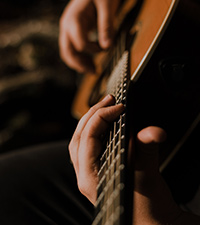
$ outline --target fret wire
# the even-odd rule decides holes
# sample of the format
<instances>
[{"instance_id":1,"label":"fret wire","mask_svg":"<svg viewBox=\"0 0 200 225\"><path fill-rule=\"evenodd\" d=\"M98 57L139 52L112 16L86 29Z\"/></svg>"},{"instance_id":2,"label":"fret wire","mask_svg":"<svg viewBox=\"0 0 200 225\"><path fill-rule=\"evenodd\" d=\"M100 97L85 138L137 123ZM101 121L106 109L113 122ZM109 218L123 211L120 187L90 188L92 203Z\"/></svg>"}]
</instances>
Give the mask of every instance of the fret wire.
<instances>
[{"instance_id":1,"label":"fret wire","mask_svg":"<svg viewBox=\"0 0 200 225\"><path fill-rule=\"evenodd\" d=\"M109 141L107 141L106 148L102 155L100 159L100 169L102 165L102 163L104 163L106 158L107 158L107 156L109 149L110 144ZM108 137L108 139L109 139L109 138Z\"/></svg>"},{"instance_id":2,"label":"fret wire","mask_svg":"<svg viewBox=\"0 0 200 225\"><path fill-rule=\"evenodd\" d=\"M117 103L124 99L125 97L126 91L126 87L125 89L126 85L126 81L125 83L124 82L120 84L123 84L123 89L120 89L118 93L119 93L121 94L117 94L119 95L118 102ZM128 79L124 79L125 81ZM122 90L123 90L123 91L122 92ZM120 93L120 92L121 92L122 93Z\"/></svg>"},{"instance_id":3,"label":"fret wire","mask_svg":"<svg viewBox=\"0 0 200 225\"><path fill-rule=\"evenodd\" d=\"M117 122L114 122L114 126L113 137L113 142L112 157L112 162L113 162L115 157L114 156L114 151L116 143L115 142L116 128L117 130L116 123ZM114 176L115 170L114 164L111 165L113 165L112 168L112 176ZM114 189L115 191L115 183L113 180L112 185L112 193ZM113 206L114 208L113 204L111 208L111 212L113 215L114 210Z\"/></svg>"},{"instance_id":4,"label":"fret wire","mask_svg":"<svg viewBox=\"0 0 200 225\"><path fill-rule=\"evenodd\" d=\"M125 114L119 116L119 120L114 123L114 127L110 131L105 151L102 155L100 159L100 169L98 174L99 178L99 184L97 188L98 192L97 203L96 207L100 210L93 224L104 225L109 221L113 221L121 215L117 214L117 209L121 204L121 199L119 195L116 200L114 197L115 190L117 190L119 185L123 186L123 174L118 170L122 170L124 166L122 165L124 156L124 149L120 149L124 147L124 139L125 137L123 132L125 131ZM121 102L126 97L127 81L127 76L126 71L127 69L126 62L128 54L126 53L121 58L113 72L114 73L110 84L111 89L115 96L117 103ZM121 54L119 48L117 55ZM104 213L102 210L103 208L105 211ZM117 60L114 57L113 60ZM120 188L119 192L120 194L121 190ZM124 45L121 47L124 48ZM119 212L122 210L118 210ZM122 37L123 40L123 34Z\"/></svg>"},{"instance_id":5,"label":"fret wire","mask_svg":"<svg viewBox=\"0 0 200 225\"><path fill-rule=\"evenodd\" d=\"M120 149L118 147L120 143L120 136L119 138L120 130L120 123L119 125L120 116L119 119L117 122L118 126L117 139L117 144L115 150L115 157L116 157L118 153L118 149Z\"/></svg>"},{"instance_id":6,"label":"fret wire","mask_svg":"<svg viewBox=\"0 0 200 225\"><path fill-rule=\"evenodd\" d=\"M117 154L115 156L114 160L113 160L111 165L113 165L111 166L115 165L116 161L117 161L119 156L119 152L117 152ZM105 179L105 175L102 171L103 175L101 177L100 181L99 179L99 183L97 187L98 189L99 187L104 179ZM116 149L118 149L118 144L119 146L120 142L119 140L115 148ZM103 172L105 167L107 170L111 167L110 166L107 168L104 166L102 170ZM108 165L106 163L103 165Z\"/></svg>"},{"instance_id":7,"label":"fret wire","mask_svg":"<svg viewBox=\"0 0 200 225\"><path fill-rule=\"evenodd\" d=\"M109 178L108 177L108 170L107 170L109 167L109 161L107 159L109 154L110 148L110 138L111 134L109 132L109 139L107 143L107 147L105 153L104 152L105 162L104 166L105 168L104 167L105 174L104 172L105 176L105 180L106 180L105 184L108 183ZM103 199L102 206L106 205L105 204L106 198L107 198L107 194L106 191ZM105 220L105 218L102 219ZM101 187L104 188L106 187ZM103 220L102 222L104 222Z\"/></svg>"},{"instance_id":8,"label":"fret wire","mask_svg":"<svg viewBox=\"0 0 200 225\"><path fill-rule=\"evenodd\" d=\"M108 167L106 162L110 159L107 159L102 166L98 174L99 178L99 185L97 187L98 190L99 186L100 184L101 186L101 183L105 176L105 169L109 169L111 167ZM117 137L117 141L118 140L116 143L114 147L112 155L113 155L112 164L111 163L112 167L114 165L116 164L114 164L117 159L118 153L118 146L120 143L120 139L119 141ZM120 135L119 134L119 129L118 132L117 131L116 136Z\"/></svg>"},{"instance_id":9,"label":"fret wire","mask_svg":"<svg viewBox=\"0 0 200 225\"><path fill-rule=\"evenodd\" d=\"M114 157L116 157L116 154L117 150L116 149L118 148L119 142L120 141L119 138L119 131L120 133L119 129L120 129L118 121L116 123L117 131L115 137L115 144L116 142L114 152Z\"/></svg>"},{"instance_id":10,"label":"fret wire","mask_svg":"<svg viewBox=\"0 0 200 225\"><path fill-rule=\"evenodd\" d=\"M115 180L116 182L116 177L118 177L119 171L125 168L124 167L124 166L119 164L121 164L121 159L120 155L121 155L124 153L124 149L121 149L118 155L117 155L112 163L113 164L107 169L110 170L111 170L111 166L113 167L113 166L117 168L110 178L108 183L104 182L106 181L106 177L107 173L105 174L104 175L99 183L99 187L98 187L99 189L101 185L102 192L105 192L107 188L110 183L110 181ZM100 194L97 200L97 204L99 200L100 199L102 194ZM119 182L116 183L119 184Z\"/></svg>"},{"instance_id":11,"label":"fret wire","mask_svg":"<svg viewBox=\"0 0 200 225\"><path fill-rule=\"evenodd\" d=\"M112 196L109 194L109 198L107 198L108 194L107 193L110 193L110 188L112 187L112 183L117 181L117 186L115 187L118 187L120 183L121 188L122 186L123 188L123 183L121 183L121 177L120 179L121 173L118 171L122 171L124 169L124 165L122 164L121 166L121 159L120 154L121 156L124 152L124 149L122 149L121 148L120 153L117 158L117 160L115 160L115 164L117 164L117 166L116 166L118 169L112 176L107 184L104 188L104 189L101 194L97 200L97 204L99 204L98 201L100 201L102 202L101 203L100 205L101 207L104 206L104 208L107 207L106 205L108 201ZM107 221L110 214L108 213L106 213L106 217L103 218L104 221L106 218L106 222ZM102 198L104 198L102 199L105 201L101 201L101 197ZM105 198L104 196L102 197L103 196L101 195L105 195ZM109 170L111 170L110 167Z\"/></svg>"},{"instance_id":12,"label":"fret wire","mask_svg":"<svg viewBox=\"0 0 200 225\"><path fill-rule=\"evenodd\" d=\"M121 131L122 127L122 117L120 114L120 119L119 128L120 126L119 138L120 142L118 146L118 151L120 151L121 147L121 138L122 134L121 136L122 132L122 129ZM124 81L123 77L122 75L122 86L123 88L119 89L121 90L121 97L124 89L124 82L125 80ZM122 68L119 68L122 70L120 71L123 76L124 72L122 69Z\"/></svg>"},{"instance_id":13,"label":"fret wire","mask_svg":"<svg viewBox=\"0 0 200 225\"><path fill-rule=\"evenodd\" d=\"M108 161L107 159L108 163L108 168L110 167L110 159L112 146L113 136L113 132L111 128L109 139L109 149L107 157ZM110 169L109 169L107 170L107 174L106 177L107 177L106 181L107 185L110 179ZM107 191L106 194L105 200L106 202L109 197L109 193ZM106 210L106 216L105 218L107 221L108 217L108 213Z\"/></svg>"},{"instance_id":14,"label":"fret wire","mask_svg":"<svg viewBox=\"0 0 200 225\"><path fill-rule=\"evenodd\" d=\"M101 189L102 193L98 196L96 204L98 204L99 201L101 201L102 195L104 193L105 193L107 188L109 184L109 183L110 182L106 183L106 174L104 174L104 175L99 183L99 187L97 188ZM121 161L119 153L115 158L115 159L112 164L114 165L111 165L117 168L117 169L110 179L111 180L115 180L116 182L116 177L118 177L118 175L120 167L120 163ZM111 167L109 167L108 169L109 171ZM123 153L123 151L120 152Z\"/></svg>"},{"instance_id":15,"label":"fret wire","mask_svg":"<svg viewBox=\"0 0 200 225\"><path fill-rule=\"evenodd\" d=\"M100 211L97 217L99 217L105 212L107 212L103 215L105 215L103 219L103 221L105 217L107 222L108 220L111 212L112 206L116 206L115 209L112 214L114 215L117 208L120 204L120 199L119 197L120 191L124 189L124 184L120 182L121 179L120 178L121 173L118 171L117 170L112 179L109 183L114 179L119 181L116 187L116 188L112 193L109 199L108 198L104 204L103 205L101 213ZM118 169L123 170L124 168L124 166L122 165L118 167L120 168ZM103 198L102 195L99 197ZM100 201L102 200L97 199ZM105 192L106 191L102 192L105 193ZM117 201L117 205L116 203ZM109 208L109 212L108 210ZM108 212L110 213L107 213Z\"/></svg>"},{"instance_id":16,"label":"fret wire","mask_svg":"<svg viewBox=\"0 0 200 225\"><path fill-rule=\"evenodd\" d=\"M109 157L109 171L108 169L109 173L108 190L108 199L105 199L108 201L109 200L111 195L113 191L112 183L111 182L111 186L109 186L111 181L112 173L112 152L114 144L114 140L115 128L115 122L113 125L111 135L112 133L111 138L110 152ZM107 214L106 219L107 217L107 222L108 220L110 211L109 213L108 209L106 213Z\"/></svg>"}]
</instances>

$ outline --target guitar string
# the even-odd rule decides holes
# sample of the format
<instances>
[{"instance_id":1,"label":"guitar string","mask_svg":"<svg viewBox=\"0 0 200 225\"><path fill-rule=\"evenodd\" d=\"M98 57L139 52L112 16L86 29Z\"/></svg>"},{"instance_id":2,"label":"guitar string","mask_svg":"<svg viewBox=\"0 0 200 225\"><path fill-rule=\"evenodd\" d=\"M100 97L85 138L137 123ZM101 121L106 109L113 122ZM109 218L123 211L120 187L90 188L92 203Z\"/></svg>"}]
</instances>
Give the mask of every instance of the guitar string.
<instances>
[{"instance_id":1,"label":"guitar string","mask_svg":"<svg viewBox=\"0 0 200 225\"><path fill-rule=\"evenodd\" d=\"M123 78L122 69L120 65L117 69L116 73L118 73L117 76L118 79L115 82L115 95L117 98L116 100L118 104L120 102L120 98L122 98L122 93L123 87L122 89ZM120 62L119 61L122 55L121 49L123 49L122 45L125 43L121 42L122 38L122 33L118 41L117 50L115 57L116 57L116 62ZM119 218L119 215L116 215L116 210L117 206L113 204L112 205L112 220L110 221L114 222L114 218ZM116 147L117 142L115 142L116 136L116 130L115 130L114 135L113 152L117 147L117 145ZM118 123L119 125L119 127L116 127L117 123L118 122L113 123L115 124L115 129L120 129L119 130L119 135L121 132L121 121L119 118L120 123ZM113 191L112 189L113 194L115 189L116 191L117 186L115 186L115 178L114 176L113 183ZM116 167L115 169L114 167L113 175L117 173L116 172L118 169L118 167ZM118 151L119 160L121 161L119 153L119 148L120 146L118 142ZM119 141L121 141L120 138L119 136ZM119 207L120 203L120 201L118 204ZM118 93L118 97L117 95ZM121 116L120 117L121 119Z\"/></svg>"},{"instance_id":2,"label":"guitar string","mask_svg":"<svg viewBox=\"0 0 200 225\"><path fill-rule=\"evenodd\" d=\"M113 66L112 71L113 71L116 66L118 62L118 43L115 49L114 50L113 61L112 68ZM111 159L113 162L112 153L115 146L115 138L114 140L116 129L116 125L115 121L113 125L112 140ZM109 208L109 214L112 214L108 216L110 217L113 213L114 209L113 206L113 205L112 203L110 208L109 206L110 210ZM111 188L110 188L112 193L109 193L110 196L113 193L114 189L113 185L113 181L111 181ZM114 95L116 98L116 87L114 84ZM111 169L113 169L112 167L110 169L111 177L113 176L113 172L115 172Z\"/></svg>"},{"instance_id":3,"label":"guitar string","mask_svg":"<svg viewBox=\"0 0 200 225\"><path fill-rule=\"evenodd\" d=\"M110 180L112 186L108 185L108 190L107 195L105 199L106 203L110 197L114 190L113 183L111 180L111 178L113 175L112 167L111 166L111 162L113 161L112 154L115 144L114 140L115 134L115 122L112 130L111 128L109 139L109 144L108 142L109 147L108 158L108 168L110 168L106 171L108 172L106 182L107 180L107 185ZM111 71L113 71L117 63L118 51L118 46L117 44L117 48L114 49L113 54L111 65ZM109 209L107 210L106 211L106 216L104 220L103 218L103 224L107 221L109 220L110 215L114 213L114 208L112 206L107 208ZM114 84L114 86L115 92L113 93L115 97L116 95L116 88Z\"/></svg>"},{"instance_id":4,"label":"guitar string","mask_svg":"<svg viewBox=\"0 0 200 225\"><path fill-rule=\"evenodd\" d=\"M109 143L110 147L109 149L108 164L108 169L109 167L108 172L108 178L107 185L109 181L111 176L110 175L111 171L110 170L111 151L112 147L113 136L112 129L111 127L110 134ZM110 72L111 70L112 72L115 66L115 56L114 58L115 53L115 49L114 48L113 55L113 56L111 60L112 60L111 63L111 68ZM109 217L109 213L107 208L106 213L106 221L108 221ZM108 193L107 191L108 195L106 201L106 203L108 199L110 194L109 192L110 188L108 184Z\"/></svg>"},{"instance_id":5,"label":"guitar string","mask_svg":"<svg viewBox=\"0 0 200 225\"><path fill-rule=\"evenodd\" d=\"M114 162L114 151L116 143L115 142L116 131L117 127L116 126L116 122L114 122L114 127L113 142L113 146L112 159ZM118 62L120 58L120 52L119 39L117 45L116 54L115 56L116 60L114 61ZM114 177L112 184L112 193L114 192L115 188L115 179ZM111 215L114 215L114 209L115 211L114 204L112 204L111 211ZM115 170L115 168L113 164L113 169L112 173L113 175L111 176L114 176ZM115 98L117 95L117 89L115 86ZM111 218L111 219L113 223L114 218ZM117 64L116 62L115 64Z\"/></svg>"},{"instance_id":6,"label":"guitar string","mask_svg":"<svg viewBox=\"0 0 200 225\"><path fill-rule=\"evenodd\" d=\"M117 46L114 57L114 65L116 65L119 59L119 42L117 42ZM113 157L113 152L115 148L115 143L116 127L116 122L114 122L113 140L113 144L112 144L113 146L112 155L112 159L114 162ZM115 90L114 90L115 92L114 94L116 99L117 94L117 90L116 83L118 81L115 81L115 87L114 85ZM112 203L111 208L111 213L110 211L111 215L110 216L114 214L114 206ZM112 193L113 193L115 188L114 184L114 180L113 179L112 186ZM113 168L110 169L113 169L111 172L113 177L115 171L114 171L114 165ZM113 222L113 218L111 218L111 222Z\"/></svg>"},{"instance_id":7,"label":"guitar string","mask_svg":"<svg viewBox=\"0 0 200 225\"><path fill-rule=\"evenodd\" d=\"M121 49L120 50L121 52L122 48L122 44L124 43L121 43L122 35L120 35L120 44L119 45ZM122 73L121 68L121 67L119 68L120 76L120 80L121 82L120 83L123 81L121 79L122 75L121 71ZM119 134L120 136L121 130L120 124L119 123ZM119 136L119 143L121 143L121 137ZM118 153L119 155L119 150L120 144L118 146ZM122 52L119 53L122 54ZM117 217L118 219L118 214ZM119 87L120 85L119 83ZM121 121L120 119L119 121ZM116 169L118 169L117 167ZM121 116L120 117L121 119Z\"/></svg>"},{"instance_id":8,"label":"guitar string","mask_svg":"<svg viewBox=\"0 0 200 225\"><path fill-rule=\"evenodd\" d=\"M120 140L121 134L121 128L122 118L120 115L120 118L118 122L120 126L120 131L118 132L115 126L114 131L113 133L111 129L111 131L109 136L109 140L107 143L106 151L103 158L103 155L102 157L102 162L103 161L104 157L107 163L105 166L106 167L105 169L107 173L105 178L107 184L112 177L116 171L116 165L118 165L119 167L118 162L117 162L113 169L115 170L113 171L109 169L114 159L115 159L114 156L119 154L120 152L121 142L118 143L118 141L116 143L115 140L116 134L119 135L118 139L119 141ZM113 57L112 64L112 68L111 70L113 71L121 56L125 48L125 44L123 35L121 35L119 41L117 45L117 52L115 49L115 53ZM115 91L114 95L117 96L119 89L118 91L119 87L121 92L117 97L122 99L123 91L123 68L119 67L120 73L120 80L115 81ZM105 205L109 197L113 191L116 187L114 183L113 182L112 186L112 190L107 192L107 190L105 193L104 200L102 204ZM107 209L106 214L103 218L103 225L109 219L110 213L109 214ZM114 214L114 204L112 204L112 209L111 214L115 215ZM118 149L116 155L114 151L115 150ZM104 163L103 162L100 164L102 165ZM116 127L117 123L115 123ZM118 146L115 145L118 144Z\"/></svg>"},{"instance_id":9,"label":"guitar string","mask_svg":"<svg viewBox=\"0 0 200 225\"><path fill-rule=\"evenodd\" d=\"M121 142L120 137L118 139L118 137L116 138L117 135L120 135L121 131L121 122L119 123L118 121L114 123L115 125L115 131L113 137L114 135L113 151L112 156L113 154L113 162L115 157L115 152L117 148L119 153L120 144L121 146L120 140ZM116 97L118 98L119 97L120 98L120 94L122 97L122 90L121 88L121 93L119 93L118 97L117 97L117 95L119 91L121 84L123 76L121 68L121 65L116 72L120 74L116 77L119 77L119 80L116 81L115 94ZM118 41L117 48L116 61L118 62L120 59L122 55L122 54L121 50L123 49L122 46L124 43L120 42L122 41L122 35L120 35L120 37ZM114 222L116 216L115 215L115 211L116 207L113 203L112 205L112 222ZM115 176L113 179L112 192L114 192L114 191L117 187L115 183L115 178L116 180ZM113 177L115 173L116 175L117 168L115 163L113 166ZM119 99L115 99L118 100L120 100ZM118 142L119 139L119 144ZM121 121L120 119L119 121ZM119 133L118 131L119 129ZM117 142L116 140L117 138ZM118 143L118 147L117 146ZM120 117L121 119L121 116ZM117 126L118 125L120 126Z\"/></svg>"}]
</instances>

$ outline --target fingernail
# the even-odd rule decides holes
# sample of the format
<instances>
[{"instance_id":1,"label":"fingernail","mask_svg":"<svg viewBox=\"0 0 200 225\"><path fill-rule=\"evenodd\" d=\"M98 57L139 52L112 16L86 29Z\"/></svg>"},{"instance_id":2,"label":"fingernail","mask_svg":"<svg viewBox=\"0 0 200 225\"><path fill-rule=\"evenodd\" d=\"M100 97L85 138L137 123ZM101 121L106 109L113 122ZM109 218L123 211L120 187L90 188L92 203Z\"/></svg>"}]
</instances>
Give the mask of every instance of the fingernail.
<instances>
[{"instance_id":1,"label":"fingernail","mask_svg":"<svg viewBox=\"0 0 200 225\"><path fill-rule=\"evenodd\" d=\"M102 101L105 101L110 100L115 98L110 94L109 94L105 96Z\"/></svg>"},{"instance_id":2,"label":"fingernail","mask_svg":"<svg viewBox=\"0 0 200 225\"><path fill-rule=\"evenodd\" d=\"M111 46L112 42L112 39L108 37L107 37L103 39L102 44L104 46L101 46L105 49L107 49Z\"/></svg>"},{"instance_id":3,"label":"fingernail","mask_svg":"<svg viewBox=\"0 0 200 225\"><path fill-rule=\"evenodd\" d=\"M122 103L117 104L121 106L125 109L126 107L126 105Z\"/></svg>"},{"instance_id":4,"label":"fingernail","mask_svg":"<svg viewBox=\"0 0 200 225\"><path fill-rule=\"evenodd\" d=\"M107 48L111 46L112 40L111 38L107 37L108 38L104 39L104 46L107 47Z\"/></svg>"}]
</instances>

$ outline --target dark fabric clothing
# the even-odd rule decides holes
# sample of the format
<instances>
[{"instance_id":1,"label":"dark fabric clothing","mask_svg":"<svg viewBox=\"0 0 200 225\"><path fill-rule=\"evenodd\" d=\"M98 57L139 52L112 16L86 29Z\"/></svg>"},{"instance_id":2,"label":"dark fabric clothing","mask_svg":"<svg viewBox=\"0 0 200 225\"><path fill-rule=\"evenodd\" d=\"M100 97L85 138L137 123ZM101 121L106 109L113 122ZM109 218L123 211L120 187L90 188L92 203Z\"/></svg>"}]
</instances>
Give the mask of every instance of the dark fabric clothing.
<instances>
[{"instance_id":1,"label":"dark fabric clothing","mask_svg":"<svg viewBox=\"0 0 200 225\"><path fill-rule=\"evenodd\" d=\"M81 195L78 189L75 173L69 157L67 142L60 142L58 143L51 143L39 146L17 150L0 155L0 225L88 225L92 223L94 207L83 195ZM199 202L200 196L200 188L199 188L194 198L189 203L180 206L185 210L200 215L200 206Z\"/></svg>"},{"instance_id":2,"label":"dark fabric clothing","mask_svg":"<svg viewBox=\"0 0 200 225\"><path fill-rule=\"evenodd\" d=\"M91 224L93 209L92 204L78 191L74 169L70 162L67 146L67 142L62 142L58 143L50 143L42 146L38 146L30 148L26 148L18 151L14 151L6 154L0 155L0 224L3 225L53 225L57 224L62 225L84 225Z\"/></svg>"}]
</instances>

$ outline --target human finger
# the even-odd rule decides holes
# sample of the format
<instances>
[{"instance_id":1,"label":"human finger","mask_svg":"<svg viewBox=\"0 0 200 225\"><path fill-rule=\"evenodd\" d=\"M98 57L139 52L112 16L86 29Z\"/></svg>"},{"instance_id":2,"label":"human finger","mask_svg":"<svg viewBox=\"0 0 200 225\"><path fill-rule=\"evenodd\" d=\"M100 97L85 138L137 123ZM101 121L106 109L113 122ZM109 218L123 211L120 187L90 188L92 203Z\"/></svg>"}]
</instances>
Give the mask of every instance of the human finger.
<instances>
[{"instance_id":1,"label":"human finger","mask_svg":"<svg viewBox=\"0 0 200 225\"><path fill-rule=\"evenodd\" d=\"M87 26L85 25L84 24L84 23L78 20L72 25L72 26L69 33L69 39L70 39L72 44L77 52L84 52L89 54L93 54L98 52L102 50L101 49L97 42L96 42L89 40L88 33L90 29L85 27ZM86 20L85 23L86 24L87 24Z\"/></svg>"},{"instance_id":2,"label":"human finger","mask_svg":"<svg viewBox=\"0 0 200 225\"><path fill-rule=\"evenodd\" d=\"M60 36L60 56L64 63L73 69L80 73L87 73L87 72L91 73L95 73L95 66L91 56L87 54L82 52L78 52L74 47L70 40L65 39L64 36Z\"/></svg>"},{"instance_id":3,"label":"human finger","mask_svg":"<svg viewBox=\"0 0 200 225\"><path fill-rule=\"evenodd\" d=\"M71 1L67 6L64 11L61 17L59 26L60 30L59 37L59 42L60 56L63 61L71 68L76 70L81 73L90 72L94 73L94 65L91 54L93 54L101 50L98 44L94 42L89 40L88 33L89 29L94 26L92 18L95 16L94 13L95 9L92 1Z\"/></svg>"},{"instance_id":4,"label":"human finger","mask_svg":"<svg viewBox=\"0 0 200 225\"><path fill-rule=\"evenodd\" d=\"M109 106L114 104L115 102L115 98L111 95L106 95L104 99L96 104L90 108L88 112L81 118L74 133L72 140L75 141L77 140L75 139L80 139L80 136L84 128L88 121L97 110L103 107Z\"/></svg>"},{"instance_id":5,"label":"human finger","mask_svg":"<svg viewBox=\"0 0 200 225\"><path fill-rule=\"evenodd\" d=\"M80 33L82 31L78 32L73 30L77 30L81 27L77 25L80 23L74 23L71 25L67 24L67 28L65 18L61 20L60 25L59 44L60 56L63 61L66 64L71 68L81 73L89 72L94 73L95 69L93 61L91 55L87 54L87 53L82 51L84 48L89 49L93 49L97 48L95 44L93 46L92 43L88 44L85 43L87 43L85 39L80 37ZM79 33L79 35L75 35L72 33L77 33L75 32ZM77 28L72 28L75 27ZM76 44L79 43L81 44Z\"/></svg>"},{"instance_id":6,"label":"human finger","mask_svg":"<svg viewBox=\"0 0 200 225\"><path fill-rule=\"evenodd\" d=\"M180 216L180 210L177 206L175 202L167 185L159 172L159 150L160 144L166 140L166 133L161 127L150 126L142 130L137 134L135 158L134 186L134 214L133 218L134 224L149 224L150 222L154 224L169 224L173 221Z\"/></svg>"},{"instance_id":7,"label":"human finger","mask_svg":"<svg viewBox=\"0 0 200 225\"><path fill-rule=\"evenodd\" d=\"M134 182L134 190L139 193L142 193L142 195L150 195L154 192L157 187L158 182L162 187L164 186L159 171L159 152L160 144L166 140L166 133L162 128L154 126L150 126L141 130L137 135L136 142L134 146L134 175L135 173ZM163 191L166 188L162 188Z\"/></svg>"},{"instance_id":8,"label":"human finger","mask_svg":"<svg viewBox=\"0 0 200 225\"><path fill-rule=\"evenodd\" d=\"M100 46L104 49L106 49L110 47L112 43L114 34L114 12L113 7L114 9L117 2L113 3L113 1L109 0L104 0L98 1L100 0L94 0L97 10L97 22L99 38L99 42Z\"/></svg>"},{"instance_id":9,"label":"human finger","mask_svg":"<svg viewBox=\"0 0 200 225\"><path fill-rule=\"evenodd\" d=\"M86 125L83 132L87 131L86 132L88 137L93 138L97 138L101 136L106 130L107 129L109 124L119 117L119 116L124 110L125 109L123 104L121 103L113 106L99 108L93 115L89 120Z\"/></svg>"},{"instance_id":10,"label":"human finger","mask_svg":"<svg viewBox=\"0 0 200 225\"><path fill-rule=\"evenodd\" d=\"M155 143L155 144L164 142L166 139L166 133L162 128L154 126L150 126L146 128L145 128L139 132L138 131L137 137L138 141L143 144L151 144Z\"/></svg>"},{"instance_id":11,"label":"human finger","mask_svg":"<svg viewBox=\"0 0 200 225\"><path fill-rule=\"evenodd\" d=\"M104 107L97 110L89 120L86 125L81 135L80 145L77 153L79 158L78 167L76 171L77 176L78 180L78 186L81 192L86 196L87 196L90 201L94 203L96 199L96 187L98 183L98 178L97 174L99 169L99 156L102 150L102 142L101 137L107 130L111 122L113 122L123 111L125 107L121 104L112 106Z\"/></svg>"},{"instance_id":12,"label":"human finger","mask_svg":"<svg viewBox=\"0 0 200 225\"><path fill-rule=\"evenodd\" d=\"M99 108L90 118L86 124L81 134L81 145L86 147L86 151L85 151L81 149L79 150L79 154L80 158L85 160L81 160L79 164L84 168L84 171L92 171L91 165L92 166L96 163L98 158L101 151L102 143L102 135L104 135L107 130L112 122L119 117L119 115L125 110L124 106L121 102L120 104L106 107Z\"/></svg>"},{"instance_id":13,"label":"human finger","mask_svg":"<svg viewBox=\"0 0 200 225\"><path fill-rule=\"evenodd\" d=\"M149 172L152 171L157 170L158 168L159 145L159 144L165 141L166 139L166 133L162 128L154 126L149 126L138 132L137 137L137 141L136 145L137 147L136 157L137 163L137 169L140 169L138 170L144 169Z\"/></svg>"},{"instance_id":14,"label":"human finger","mask_svg":"<svg viewBox=\"0 0 200 225\"><path fill-rule=\"evenodd\" d=\"M103 107L110 106L108 105L113 105L115 102L115 100L113 96L111 95L107 95L104 99L89 109L89 110L80 120L73 135L69 145L69 149L70 155L72 162L74 165L74 167L78 168L77 156L78 154L78 148L80 144L80 140L82 132L84 128L88 121L97 110Z\"/></svg>"}]
</instances>

